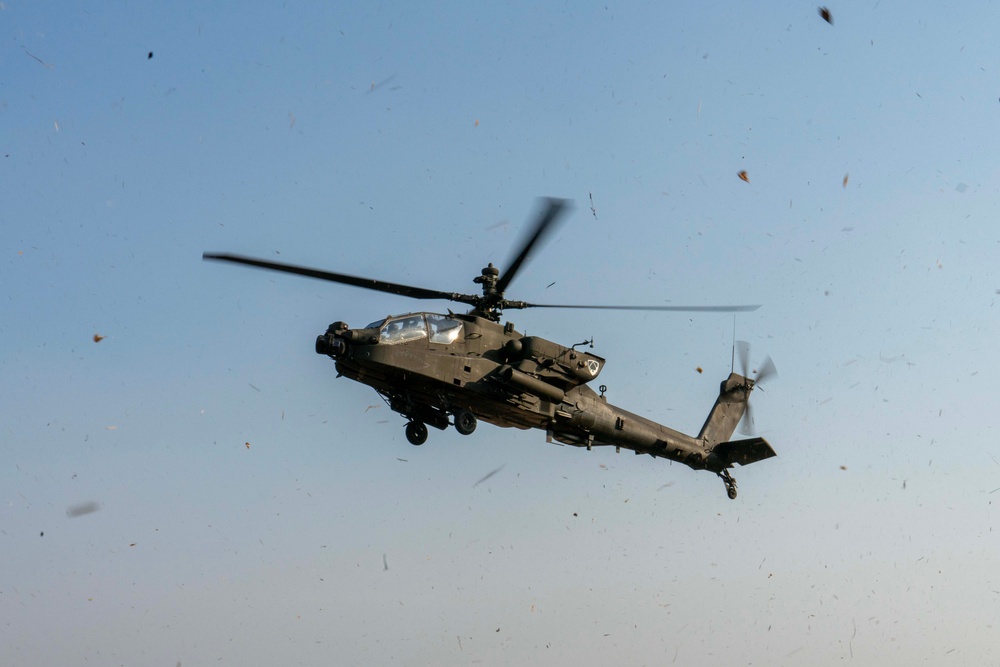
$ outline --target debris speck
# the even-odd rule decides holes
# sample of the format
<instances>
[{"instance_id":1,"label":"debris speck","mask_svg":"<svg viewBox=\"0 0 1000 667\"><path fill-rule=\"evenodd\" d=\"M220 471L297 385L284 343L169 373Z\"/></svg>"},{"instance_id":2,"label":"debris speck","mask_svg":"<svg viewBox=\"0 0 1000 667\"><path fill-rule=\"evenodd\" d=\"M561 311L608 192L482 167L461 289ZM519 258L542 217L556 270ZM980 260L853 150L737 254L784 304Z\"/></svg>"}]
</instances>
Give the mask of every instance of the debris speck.
<instances>
[{"instance_id":1,"label":"debris speck","mask_svg":"<svg viewBox=\"0 0 1000 667\"><path fill-rule=\"evenodd\" d=\"M697 368L696 366L696 370L699 374L703 373L703 368L699 366Z\"/></svg>"},{"instance_id":2,"label":"debris speck","mask_svg":"<svg viewBox=\"0 0 1000 667\"><path fill-rule=\"evenodd\" d=\"M248 383L250 387L256 391L260 392L261 390L253 384L252 383Z\"/></svg>"},{"instance_id":3,"label":"debris speck","mask_svg":"<svg viewBox=\"0 0 1000 667\"><path fill-rule=\"evenodd\" d=\"M849 177L849 173L845 173L842 183L843 188L847 189L846 188L848 184Z\"/></svg>"},{"instance_id":4,"label":"debris speck","mask_svg":"<svg viewBox=\"0 0 1000 667\"><path fill-rule=\"evenodd\" d=\"M101 341L106 337L95 333L93 337L93 341L96 343L102 342Z\"/></svg>"},{"instance_id":5,"label":"debris speck","mask_svg":"<svg viewBox=\"0 0 1000 667\"><path fill-rule=\"evenodd\" d=\"M481 483L487 480L499 472L504 468L506 464L504 464L490 472L474 484L473 485L473 489Z\"/></svg>"},{"instance_id":6,"label":"debris speck","mask_svg":"<svg viewBox=\"0 0 1000 667\"><path fill-rule=\"evenodd\" d=\"M749 179L748 174L746 170L740 170L742 171L738 172L738 177L745 182L749 183Z\"/></svg>"},{"instance_id":7,"label":"debris speck","mask_svg":"<svg viewBox=\"0 0 1000 667\"><path fill-rule=\"evenodd\" d=\"M597 219L597 216L596 209L594 206L593 198L592 193L587 193L589 194L590 204L590 209L595 219Z\"/></svg>"},{"instance_id":8,"label":"debris speck","mask_svg":"<svg viewBox=\"0 0 1000 667\"><path fill-rule=\"evenodd\" d=\"M824 7L819 7L818 11L820 15L828 24L832 25L833 23L832 15L828 8Z\"/></svg>"},{"instance_id":9,"label":"debris speck","mask_svg":"<svg viewBox=\"0 0 1000 667\"><path fill-rule=\"evenodd\" d=\"M478 127L479 125L479 120L475 118L474 127Z\"/></svg>"},{"instance_id":10,"label":"debris speck","mask_svg":"<svg viewBox=\"0 0 1000 667\"><path fill-rule=\"evenodd\" d=\"M384 568L383 571L388 571L389 568L387 562L387 557L386 553L383 553L383 564Z\"/></svg>"},{"instance_id":11,"label":"debris speck","mask_svg":"<svg viewBox=\"0 0 1000 667\"><path fill-rule=\"evenodd\" d=\"M153 57L153 52L151 51L149 51L147 56L147 60L152 59Z\"/></svg>"},{"instance_id":12,"label":"debris speck","mask_svg":"<svg viewBox=\"0 0 1000 667\"><path fill-rule=\"evenodd\" d=\"M21 45L27 55L35 60L41 64L45 67L50 69L54 68L54 65L46 62L29 52L25 46Z\"/></svg>"},{"instance_id":13,"label":"debris speck","mask_svg":"<svg viewBox=\"0 0 1000 667\"><path fill-rule=\"evenodd\" d=\"M250 449L251 446L249 442L248 441L244 443L246 444L245 445L246 449Z\"/></svg>"},{"instance_id":14,"label":"debris speck","mask_svg":"<svg viewBox=\"0 0 1000 667\"><path fill-rule=\"evenodd\" d=\"M94 501L90 501L71 506L66 509L66 514L68 518L74 518L99 511L101 509L101 505Z\"/></svg>"},{"instance_id":15,"label":"debris speck","mask_svg":"<svg viewBox=\"0 0 1000 667\"><path fill-rule=\"evenodd\" d=\"M956 185L955 189L958 193L963 194L965 193L968 187L964 182L961 182Z\"/></svg>"},{"instance_id":16,"label":"debris speck","mask_svg":"<svg viewBox=\"0 0 1000 667\"><path fill-rule=\"evenodd\" d=\"M847 466L845 465L841 465L840 468L840 470L846 471L847 470Z\"/></svg>"},{"instance_id":17,"label":"debris speck","mask_svg":"<svg viewBox=\"0 0 1000 667\"><path fill-rule=\"evenodd\" d=\"M296 122L296 118L293 112L289 111L289 115L290 125L289 130L293 129Z\"/></svg>"}]
</instances>

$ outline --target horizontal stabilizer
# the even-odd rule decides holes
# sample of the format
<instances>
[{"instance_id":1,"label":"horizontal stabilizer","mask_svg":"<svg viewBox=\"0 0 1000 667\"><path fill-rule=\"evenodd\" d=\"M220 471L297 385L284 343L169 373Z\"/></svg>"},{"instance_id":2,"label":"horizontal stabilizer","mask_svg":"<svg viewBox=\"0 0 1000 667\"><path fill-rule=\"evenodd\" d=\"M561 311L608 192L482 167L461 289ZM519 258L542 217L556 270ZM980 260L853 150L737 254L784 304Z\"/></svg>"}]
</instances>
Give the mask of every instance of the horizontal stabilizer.
<instances>
[{"instance_id":1,"label":"horizontal stabilizer","mask_svg":"<svg viewBox=\"0 0 1000 667\"><path fill-rule=\"evenodd\" d=\"M716 445L711 453L726 463L726 467L731 466L734 462L744 466L769 458L776 456L776 452L764 438L757 437L749 439L724 442Z\"/></svg>"}]
</instances>

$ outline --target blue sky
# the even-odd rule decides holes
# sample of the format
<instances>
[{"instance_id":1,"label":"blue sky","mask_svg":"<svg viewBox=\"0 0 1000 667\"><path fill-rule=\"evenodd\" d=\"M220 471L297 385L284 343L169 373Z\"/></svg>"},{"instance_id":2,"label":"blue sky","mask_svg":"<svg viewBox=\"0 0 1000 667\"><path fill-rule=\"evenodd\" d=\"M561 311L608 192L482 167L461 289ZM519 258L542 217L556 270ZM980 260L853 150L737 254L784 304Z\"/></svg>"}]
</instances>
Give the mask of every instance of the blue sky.
<instances>
[{"instance_id":1,"label":"blue sky","mask_svg":"<svg viewBox=\"0 0 1000 667\"><path fill-rule=\"evenodd\" d=\"M1000 537L993 531L1000 478L995 421L998 168L997 6L877 1L831 7L832 26L807 3L704 3L677 9L658 3L485 4L29 3L0 4L1 276L6 302L0 322L0 447L0 653L16 664L570 664L611 661L627 664L985 664L997 661ZM367 387L336 378L332 362L313 352L313 339L335 319L359 326L389 314L447 306L200 260L204 251L229 251L449 291L469 292L486 261L504 266L543 195L570 198L575 211L507 292L515 299L561 303L764 304L736 321L737 336L774 359L781 375L753 397L758 427L780 456L736 472L741 497L729 502L717 478L660 460L544 444L544 434L482 425L471 438L436 430L419 450L406 443L402 421ZM611 402L686 432L697 432L729 368L734 320L725 315L512 311L517 329L568 345L593 335Z\"/></svg>"}]
</instances>

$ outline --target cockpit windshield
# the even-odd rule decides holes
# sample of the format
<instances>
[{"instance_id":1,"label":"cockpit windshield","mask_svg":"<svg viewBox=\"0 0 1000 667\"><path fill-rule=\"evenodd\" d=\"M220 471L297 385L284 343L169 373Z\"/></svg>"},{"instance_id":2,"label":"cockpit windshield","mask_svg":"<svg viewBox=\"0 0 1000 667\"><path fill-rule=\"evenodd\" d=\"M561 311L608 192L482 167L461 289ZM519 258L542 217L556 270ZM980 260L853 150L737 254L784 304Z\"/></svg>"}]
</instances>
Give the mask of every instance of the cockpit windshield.
<instances>
[{"instance_id":1,"label":"cockpit windshield","mask_svg":"<svg viewBox=\"0 0 1000 667\"><path fill-rule=\"evenodd\" d=\"M388 345L403 343L427 338L427 329L423 314L412 314L387 320L380 330L379 344Z\"/></svg>"},{"instance_id":2,"label":"cockpit windshield","mask_svg":"<svg viewBox=\"0 0 1000 667\"><path fill-rule=\"evenodd\" d=\"M385 319L370 324L367 328L380 328L379 343L385 345L398 344L428 338L431 343L446 345L454 343L460 336L462 329L462 324L459 320L443 315L431 313L418 313Z\"/></svg>"},{"instance_id":3,"label":"cockpit windshield","mask_svg":"<svg viewBox=\"0 0 1000 667\"><path fill-rule=\"evenodd\" d=\"M426 315L430 331L430 342L440 344L451 344L457 339L462 329L462 322L449 317L441 315L429 313Z\"/></svg>"}]
</instances>

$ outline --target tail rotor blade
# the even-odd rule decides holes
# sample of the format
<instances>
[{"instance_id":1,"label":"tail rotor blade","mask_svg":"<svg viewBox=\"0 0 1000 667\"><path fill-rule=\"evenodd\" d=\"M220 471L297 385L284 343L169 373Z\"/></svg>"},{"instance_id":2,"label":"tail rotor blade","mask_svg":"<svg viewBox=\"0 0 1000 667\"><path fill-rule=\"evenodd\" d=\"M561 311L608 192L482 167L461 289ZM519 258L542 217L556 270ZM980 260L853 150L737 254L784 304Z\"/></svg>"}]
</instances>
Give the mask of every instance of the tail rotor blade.
<instances>
[{"instance_id":1,"label":"tail rotor blade","mask_svg":"<svg viewBox=\"0 0 1000 667\"><path fill-rule=\"evenodd\" d=\"M755 434L753 412L750 404L748 401L739 429L743 435L751 436Z\"/></svg>"},{"instance_id":2,"label":"tail rotor blade","mask_svg":"<svg viewBox=\"0 0 1000 667\"><path fill-rule=\"evenodd\" d=\"M769 355L768 355L757 371L755 381L758 384L767 380L768 378L777 376L777 370Z\"/></svg>"},{"instance_id":3,"label":"tail rotor blade","mask_svg":"<svg viewBox=\"0 0 1000 667\"><path fill-rule=\"evenodd\" d=\"M745 377L749 377L749 364L750 344L745 341L736 341L735 344L736 352L740 364L741 374Z\"/></svg>"}]
</instances>

